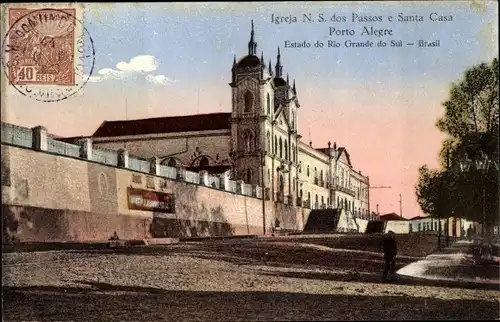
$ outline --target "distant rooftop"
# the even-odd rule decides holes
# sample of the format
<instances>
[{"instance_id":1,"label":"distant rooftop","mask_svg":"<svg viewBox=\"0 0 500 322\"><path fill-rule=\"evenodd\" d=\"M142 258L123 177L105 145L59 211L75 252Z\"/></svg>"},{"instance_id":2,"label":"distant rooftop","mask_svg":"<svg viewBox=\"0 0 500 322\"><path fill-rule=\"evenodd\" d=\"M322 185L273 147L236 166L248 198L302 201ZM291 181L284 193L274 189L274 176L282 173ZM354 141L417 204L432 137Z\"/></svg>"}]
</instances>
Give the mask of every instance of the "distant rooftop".
<instances>
[{"instance_id":1,"label":"distant rooftop","mask_svg":"<svg viewBox=\"0 0 500 322\"><path fill-rule=\"evenodd\" d=\"M400 216L395 213L387 213L389 214L380 215L380 219L382 220L391 221L408 221L408 219Z\"/></svg>"},{"instance_id":2,"label":"distant rooftop","mask_svg":"<svg viewBox=\"0 0 500 322\"><path fill-rule=\"evenodd\" d=\"M231 113L213 113L211 114L201 114L182 116L163 117L133 120L105 121L100 126L91 137L106 137L127 136L149 134L192 132L214 130L229 130L231 127Z\"/></svg>"}]
</instances>

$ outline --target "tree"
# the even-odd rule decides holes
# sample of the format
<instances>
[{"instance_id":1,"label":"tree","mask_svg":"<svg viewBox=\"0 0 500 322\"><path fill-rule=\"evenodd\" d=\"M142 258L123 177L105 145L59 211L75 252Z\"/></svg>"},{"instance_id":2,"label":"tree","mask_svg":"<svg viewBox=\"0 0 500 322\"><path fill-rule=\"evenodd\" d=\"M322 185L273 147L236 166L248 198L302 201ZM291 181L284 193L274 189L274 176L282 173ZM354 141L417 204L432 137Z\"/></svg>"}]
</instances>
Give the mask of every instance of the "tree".
<instances>
[{"instance_id":1,"label":"tree","mask_svg":"<svg viewBox=\"0 0 500 322\"><path fill-rule=\"evenodd\" d=\"M440 191L439 182L439 178L440 173L436 170L431 170L425 165L419 168L419 178L418 183L416 189L417 200L423 212L432 216L439 216L439 195Z\"/></svg>"},{"instance_id":2,"label":"tree","mask_svg":"<svg viewBox=\"0 0 500 322\"><path fill-rule=\"evenodd\" d=\"M464 79L458 84L453 83L451 88L449 100L442 104L445 108L444 116L437 121L436 126L443 132L448 134L454 139L461 141L465 138L470 137L472 133L480 136L489 137L495 134L498 141L499 93L498 85L499 80L498 59L496 58L489 65L484 63L474 66L465 72Z\"/></svg>"},{"instance_id":3,"label":"tree","mask_svg":"<svg viewBox=\"0 0 500 322\"><path fill-rule=\"evenodd\" d=\"M473 159L485 154L489 159L498 161L499 111L499 78L498 59L496 58L490 63L481 63L465 71L464 76L458 83L452 83L449 99L442 104L445 110L443 115L436 123L437 128L447 135L439 155L441 169L431 170L424 166L419 169L419 179L416 188L417 199L421 208L424 212L433 216L449 217L454 213L460 216L477 221L482 221L481 214L484 206L487 216L486 220L488 224L498 223L498 170L491 167L490 171L486 173L476 170L474 166L468 173L460 173L459 160L467 157Z\"/></svg>"}]
</instances>

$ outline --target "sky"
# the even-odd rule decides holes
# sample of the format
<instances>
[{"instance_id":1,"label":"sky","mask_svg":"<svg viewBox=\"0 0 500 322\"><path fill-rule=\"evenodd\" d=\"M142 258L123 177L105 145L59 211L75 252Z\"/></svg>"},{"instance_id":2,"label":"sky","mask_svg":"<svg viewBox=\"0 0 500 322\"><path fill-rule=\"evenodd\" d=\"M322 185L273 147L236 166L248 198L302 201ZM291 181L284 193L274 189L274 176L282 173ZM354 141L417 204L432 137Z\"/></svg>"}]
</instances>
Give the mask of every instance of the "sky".
<instances>
[{"instance_id":1,"label":"sky","mask_svg":"<svg viewBox=\"0 0 500 322\"><path fill-rule=\"evenodd\" d=\"M282 72L296 82L299 102L299 131L305 142L312 141L314 147L326 147L329 140L347 148L354 167L370 177L370 206L373 211L378 203L380 213L399 212L399 197L401 193L403 216L410 218L422 214L415 197L419 166L426 164L437 168L440 145L445 137L434 124L443 113L442 102L447 100L451 83L459 81L465 69L482 62L489 62L498 55L498 5L496 1L389 2L385 2L197 3L86 4L83 21L93 41L95 52L95 62L88 82L77 95L59 102L40 102L8 89L8 96L2 117L4 122L30 127L44 124L50 133L62 136L91 135L103 121L231 111L231 69L234 55L239 59L247 54L251 20L254 21L257 52L275 65L278 45L281 49ZM345 22L301 22L304 14L317 18L320 13L326 18L346 16ZM361 35L364 27L391 30L391 35ZM345 48L345 40L353 42L373 42L373 47ZM353 21L353 14L358 16L382 17L382 22ZM286 41L311 44L310 48L285 48ZM419 40L432 41L439 40L440 47L418 47ZM272 18L296 17L299 22L277 24ZM397 21L400 14L406 17L422 16L423 21L405 22ZM430 15L447 17L449 21L430 21ZM392 40L404 42L404 47L390 47ZM340 47L328 47L328 40L338 42ZM376 47L380 40L387 42L387 47ZM316 40L325 44L322 48L314 47ZM332 27L340 34L329 35ZM376 186L390 186L390 189L377 189ZM86 73L90 74L91 66L86 65Z\"/></svg>"}]
</instances>

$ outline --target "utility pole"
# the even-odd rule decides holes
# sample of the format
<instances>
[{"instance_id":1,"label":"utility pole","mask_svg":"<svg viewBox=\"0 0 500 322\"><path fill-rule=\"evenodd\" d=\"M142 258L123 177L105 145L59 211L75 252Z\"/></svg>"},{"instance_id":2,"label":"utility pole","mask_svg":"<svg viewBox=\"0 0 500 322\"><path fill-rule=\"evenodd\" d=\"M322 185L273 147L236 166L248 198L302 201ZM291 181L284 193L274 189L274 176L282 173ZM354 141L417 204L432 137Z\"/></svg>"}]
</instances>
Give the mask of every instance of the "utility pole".
<instances>
[{"instance_id":1,"label":"utility pole","mask_svg":"<svg viewBox=\"0 0 500 322\"><path fill-rule=\"evenodd\" d=\"M450 169L450 148L451 147L447 146L446 153L446 174L447 178L449 177L449 173L448 172ZM446 220L447 221L446 226L446 245L448 248L449 244L449 234L450 230L449 223L449 217L447 217ZM449 192L447 195L448 197L446 201L448 204L450 200L449 196Z\"/></svg>"},{"instance_id":2,"label":"utility pole","mask_svg":"<svg viewBox=\"0 0 500 322\"><path fill-rule=\"evenodd\" d=\"M402 217L402 196L400 192L399 197L400 212L400 216Z\"/></svg>"},{"instance_id":3,"label":"utility pole","mask_svg":"<svg viewBox=\"0 0 500 322\"><path fill-rule=\"evenodd\" d=\"M126 96L125 98L125 112L126 116L125 114L125 119L128 120L128 100Z\"/></svg>"}]
</instances>

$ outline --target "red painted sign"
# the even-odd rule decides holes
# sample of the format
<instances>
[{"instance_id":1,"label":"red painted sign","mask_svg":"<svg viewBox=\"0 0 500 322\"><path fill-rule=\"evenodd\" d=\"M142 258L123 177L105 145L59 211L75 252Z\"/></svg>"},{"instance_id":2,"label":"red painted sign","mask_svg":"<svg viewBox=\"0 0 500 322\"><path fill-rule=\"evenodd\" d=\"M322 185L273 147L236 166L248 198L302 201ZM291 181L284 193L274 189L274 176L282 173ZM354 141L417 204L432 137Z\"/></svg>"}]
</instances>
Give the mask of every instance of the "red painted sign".
<instances>
[{"instance_id":1,"label":"red painted sign","mask_svg":"<svg viewBox=\"0 0 500 322\"><path fill-rule=\"evenodd\" d=\"M175 203L174 194L170 194L154 191L139 189L129 187L127 188L128 200L128 205L129 209L139 210L152 211L167 213L175 213Z\"/></svg>"}]
</instances>

